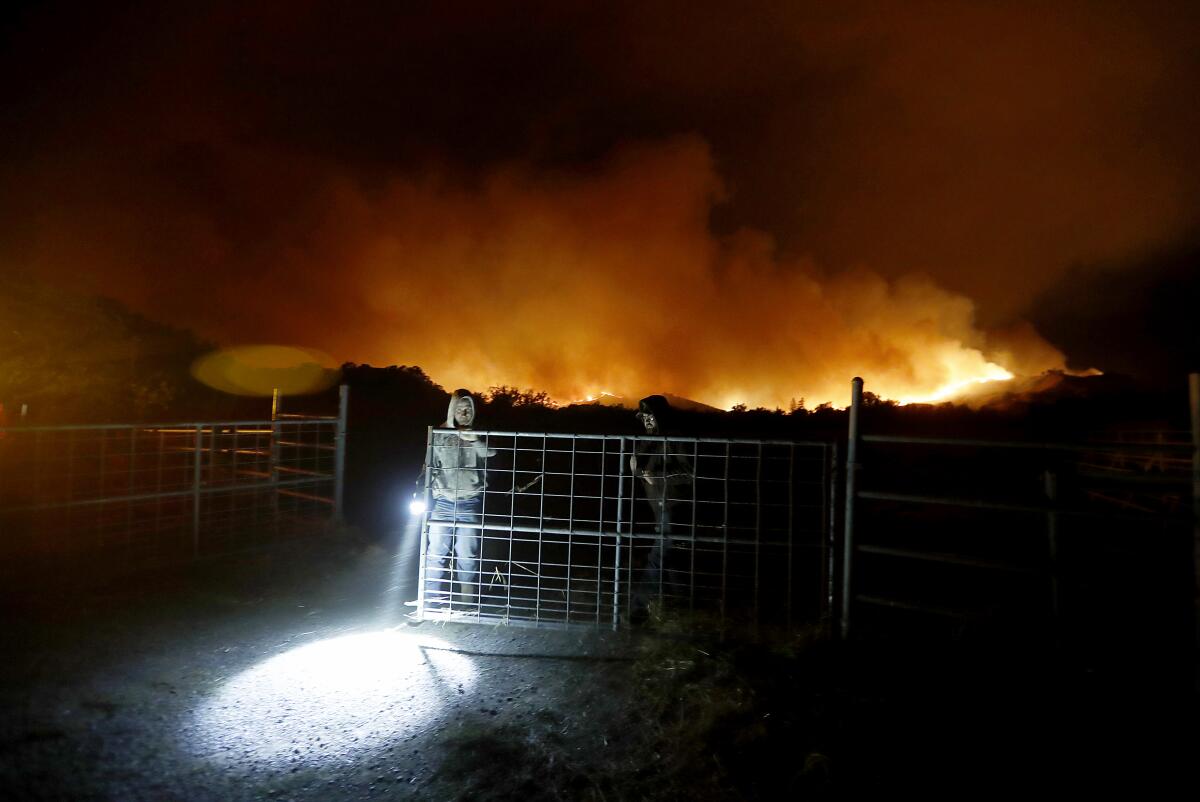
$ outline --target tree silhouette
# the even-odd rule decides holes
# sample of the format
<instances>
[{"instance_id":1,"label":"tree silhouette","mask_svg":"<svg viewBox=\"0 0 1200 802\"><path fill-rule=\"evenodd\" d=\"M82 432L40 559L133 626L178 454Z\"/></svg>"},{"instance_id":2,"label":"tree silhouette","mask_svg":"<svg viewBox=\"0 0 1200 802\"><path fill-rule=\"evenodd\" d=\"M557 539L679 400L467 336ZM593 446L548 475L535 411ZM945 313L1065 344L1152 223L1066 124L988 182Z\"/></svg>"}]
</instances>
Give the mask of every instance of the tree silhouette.
<instances>
[{"instance_id":1,"label":"tree silhouette","mask_svg":"<svg viewBox=\"0 0 1200 802\"><path fill-rule=\"evenodd\" d=\"M533 406L549 408L554 408L558 406L545 391L536 391L531 388L523 390L505 385L491 386L483 398L489 405L496 408L515 407L529 407Z\"/></svg>"}]
</instances>

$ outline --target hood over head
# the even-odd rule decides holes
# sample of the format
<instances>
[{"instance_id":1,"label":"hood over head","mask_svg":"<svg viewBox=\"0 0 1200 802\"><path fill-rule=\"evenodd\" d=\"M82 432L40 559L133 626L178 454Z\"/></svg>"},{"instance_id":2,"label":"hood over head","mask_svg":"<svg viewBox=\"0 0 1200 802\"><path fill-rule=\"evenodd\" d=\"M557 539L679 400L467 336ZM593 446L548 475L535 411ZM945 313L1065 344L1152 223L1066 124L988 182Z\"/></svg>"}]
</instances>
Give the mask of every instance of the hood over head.
<instances>
[{"instance_id":1,"label":"hood over head","mask_svg":"<svg viewBox=\"0 0 1200 802\"><path fill-rule=\"evenodd\" d=\"M465 389L457 389L451 395L448 406L446 420L444 424L444 428L470 428L474 424L477 412L476 403L474 398L470 391ZM471 411L471 422L465 427L460 427L455 420L455 409L461 399L465 399L470 403Z\"/></svg>"},{"instance_id":2,"label":"hood over head","mask_svg":"<svg viewBox=\"0 0 1200 802\"><path fill-rule=\"evenodd\" d=\"M659 432L666 430L670 426L672 407L664 396L655 394L644 398L639 401L637 416L640 421L644 414L653 414L657 421Z\"/></svg>"}]
</instances>

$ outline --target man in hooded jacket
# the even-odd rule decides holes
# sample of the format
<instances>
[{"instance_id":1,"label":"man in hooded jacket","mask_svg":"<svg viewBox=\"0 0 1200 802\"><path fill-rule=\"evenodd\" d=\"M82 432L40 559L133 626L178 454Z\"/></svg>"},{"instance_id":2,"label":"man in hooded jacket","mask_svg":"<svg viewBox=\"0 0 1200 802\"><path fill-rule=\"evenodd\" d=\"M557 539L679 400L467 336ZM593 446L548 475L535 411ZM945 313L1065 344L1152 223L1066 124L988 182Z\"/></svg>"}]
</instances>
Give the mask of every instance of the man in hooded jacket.
<instances>
[{"instance_id":1,"label":"man in hooded jacket","mask_svg":"<svg viewBox=\"0 0 1200 802\"><path fill-rule=\"evenodd\" d=\"M469 391L460 388L451 395L444 427L454 432L434 432L430 449L429 478L434 504L429 519L429 536L426 567L426 607L436 609L452 599L455 605L472 606L477 603L479 561L481 530L477 528L456 528L455 523L478 526L482 524L481 507L483 494L486 488L486 458L496 454L472 429L476 416L475 400ZM452 549L455 556L454 578L458 581L458 592L454 593L447 564Z\"/></svg>"},{"instance_id":2,"label":"man in hooded jacket","mask_svg":"<svg viewBox=\"0 0 1200 802\"><path fill-rule=\"evenodd\" d=\"M639 478L647 501L653 510L657 538L649 549L645 565L639 573L633 588L632 611L634 618L643 618L650 599L663 591L664 569L672 543L671 537L673 510L682 501L690 498L694 472L691 461L667 440L648 439L636 443L629 463L633 475ZM671 409L665 396L653 395L640 400L637 416L649 437L665 437ZM682 578L677 571L668 570L665 575L667 590L679 590Z\"/></svg>"}]
</instances>

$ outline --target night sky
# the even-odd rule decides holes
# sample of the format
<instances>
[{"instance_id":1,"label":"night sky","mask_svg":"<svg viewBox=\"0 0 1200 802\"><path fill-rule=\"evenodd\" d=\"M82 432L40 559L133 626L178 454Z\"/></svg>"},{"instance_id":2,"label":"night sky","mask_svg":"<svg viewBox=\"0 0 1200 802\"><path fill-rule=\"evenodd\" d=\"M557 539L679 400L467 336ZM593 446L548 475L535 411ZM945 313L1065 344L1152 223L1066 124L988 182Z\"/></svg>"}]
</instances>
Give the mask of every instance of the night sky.
<instances>
[{"instance_id":1,"label":"night sky","mask_svg":"<svg viewBox=\"0 0 1200 802\"><path fill-rule=\"evenodd\" d=\"M1193 3L432 3L317 3L27 4L4 11L0 50L5 124L0 130L0 273L28 274L66 288L112 296L147 315L227 344L278 343L320 349L337 361L419 365L444 386L532 386L565 400L597 392L671 392L722 406L841 399L855 373L885 396L908 400L936 397L950 382L1063 368L1142 372L1161 379L1197 369L1196 255L1200 253L1200 176L1195 145L1200 127L1200 7Z\"/></svg>"}]
</instances>

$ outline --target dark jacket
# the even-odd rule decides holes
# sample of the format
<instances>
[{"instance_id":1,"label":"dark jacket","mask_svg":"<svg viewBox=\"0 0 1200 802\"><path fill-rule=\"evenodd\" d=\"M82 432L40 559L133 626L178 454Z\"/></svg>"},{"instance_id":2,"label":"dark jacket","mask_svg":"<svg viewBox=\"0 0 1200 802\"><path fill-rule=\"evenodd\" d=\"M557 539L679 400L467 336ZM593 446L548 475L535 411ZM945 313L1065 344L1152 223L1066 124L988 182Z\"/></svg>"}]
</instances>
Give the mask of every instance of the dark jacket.
<instances>
[{"instance_id":1,"label":"dark jacket","mask_svg":"<svg viewBox=\"0 0 1200 802\"><path fill-rule=\"evenodd\" d=\"M647 498L655 502L667 499L686 500L692 497L691 485L694 480L694 469L691 459L685 452L689 448L686 443L670 441L671 407L663 396L656 395L640 400L638 418L647 413L653 413L658 423L658 435L645 434L643 439L635 441L631 466L635 475L639 478Z\"/></svg>"}]
</instances>

